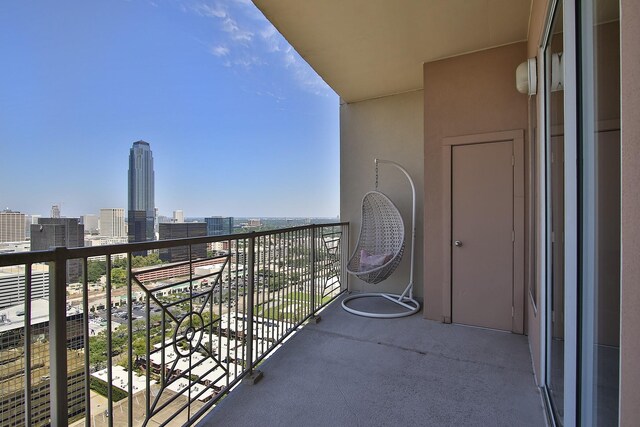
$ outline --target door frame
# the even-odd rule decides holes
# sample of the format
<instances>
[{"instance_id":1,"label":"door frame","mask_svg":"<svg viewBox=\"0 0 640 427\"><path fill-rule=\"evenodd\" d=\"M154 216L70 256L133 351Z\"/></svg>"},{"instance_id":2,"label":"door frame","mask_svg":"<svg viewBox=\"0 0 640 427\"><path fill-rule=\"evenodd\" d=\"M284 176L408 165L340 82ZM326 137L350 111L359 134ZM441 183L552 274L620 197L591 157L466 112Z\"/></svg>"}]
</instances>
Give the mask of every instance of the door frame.
<instances>
[{"instance_id":1,"label":"door frame","mask_svg":"<svg viewBox=\"0 0 640 427\"><path fill-rule=\"evenodd\" d=\"M512 333L524 334L525 293L524 278L525 250L525 208L524 139L524 129L449 137L442 138L442 146L443 222L442 242L443 266L442 301L443 322L448 324L452 322L452 209L452 150L454 146L498 142L512 142L514 154L513 211L514 219L513 282L513 302Z\"/></svg>"}]
</instances>

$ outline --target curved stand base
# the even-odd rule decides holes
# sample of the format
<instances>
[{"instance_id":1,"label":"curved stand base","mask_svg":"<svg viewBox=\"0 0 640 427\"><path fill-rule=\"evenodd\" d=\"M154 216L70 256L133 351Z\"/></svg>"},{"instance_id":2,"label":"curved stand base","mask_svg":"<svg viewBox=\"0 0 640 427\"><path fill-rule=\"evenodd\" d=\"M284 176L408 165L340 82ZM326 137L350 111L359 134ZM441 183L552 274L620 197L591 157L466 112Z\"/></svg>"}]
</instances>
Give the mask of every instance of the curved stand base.
<instances>
[{"instance_id":1,"label":"curved stand base","mask_svg":"<svg viewBox=\"0 0 640 427\"><path fill-rule=\"evenodd\" d=\"M380 293L359 293L344 298L341 304L344 310L350 313L364 317L377 318L398 318L412 315L419 311L420 305L414 298L404 297L398 294ZM367 298L370 297L381 297L386 299L405 308L405 311L394 313L375 313L356 310L348 306L347 303L352 300L360 298Z\"/></svg>"}]
</instances>

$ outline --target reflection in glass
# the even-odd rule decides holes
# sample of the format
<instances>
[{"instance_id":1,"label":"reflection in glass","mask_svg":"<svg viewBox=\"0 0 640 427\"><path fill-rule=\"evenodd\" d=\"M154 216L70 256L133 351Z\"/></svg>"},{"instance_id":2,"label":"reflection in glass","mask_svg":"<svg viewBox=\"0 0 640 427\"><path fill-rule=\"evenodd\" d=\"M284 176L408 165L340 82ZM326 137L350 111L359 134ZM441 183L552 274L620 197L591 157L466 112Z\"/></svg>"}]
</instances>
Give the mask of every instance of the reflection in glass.
<instances>
[{"instance_id":1,"label":"reflection in glass","mask_svg":"<svg viewBox=\"0 0 640 427\"><path fill-rule=\"evenodd\" d=\"M547 160L547 207L548 289L547 293L548 303L548 323L547 384L548 390L556 421L561 424L563 420L564 392L564 104L562 56L563 52L562 2L559 2L555 12L550 35L545 51L545 57L547 74L546 79L547 110L548 126L546 154Z\"/></svg>"},{"instance_id":2,"label":"reflection in glass","mask_svg":"<svg viewBox=\"0 0 640 427\"><path fill-rule=\"evenodd\" d=\"M583 92L586 105L583 118L584 137L582 143L582 229L583 241L582 318L581 323L582 345L582 394L583 420L585 425L618 425L620 289L620 81L619 13L617 0L594 0L585 4L582 10L584 22L590 22L585 27L582 64L584 85Z\"/></svg>"},{"instance_id":3,"label":"reflection in glass","mask_svg":"<svg viewBox=\"0 0 640 427\"><path fill-rule=\"evenodd\" d=\"M530 189L528 200L529 205L526 210L532 215L529 219L529 226L531 226L529 247L533 248L537 248L537 222L533 214L537 209L535 196L538 190L538 183L534 173L537 169L537 163L536 154L538 143L537 139L538 135L537 118L537 99L536 95L529 96L529 123L528 127L529 131L529 156L530 162L528 166L528 176L529 180L528 184ZM532 303L537 310L538 304L538 289L537 270L534 259L530 255L529 260L529 270L528 275L529 279L529 291Z\"/></svg>"}]
</instances>

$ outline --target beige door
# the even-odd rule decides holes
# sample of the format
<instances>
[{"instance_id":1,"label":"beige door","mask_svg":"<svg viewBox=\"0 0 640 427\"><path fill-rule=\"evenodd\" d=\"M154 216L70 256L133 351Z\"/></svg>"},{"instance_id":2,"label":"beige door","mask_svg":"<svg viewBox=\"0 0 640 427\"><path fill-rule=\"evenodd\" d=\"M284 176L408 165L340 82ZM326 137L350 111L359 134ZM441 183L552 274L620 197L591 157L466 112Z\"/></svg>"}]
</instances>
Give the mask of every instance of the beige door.
<instances>
[{"instance_id":1,"label":"beige door","mask_svg":"<svg viewBox=\"0 0 640 427\"><path fill-rule=\"evenodd\" d=\"M452 322L509 331L512 330L514 287L513 273L514 259L514 164L513 141L452 146L452 247Z\"/></svg>"}]
</instances>

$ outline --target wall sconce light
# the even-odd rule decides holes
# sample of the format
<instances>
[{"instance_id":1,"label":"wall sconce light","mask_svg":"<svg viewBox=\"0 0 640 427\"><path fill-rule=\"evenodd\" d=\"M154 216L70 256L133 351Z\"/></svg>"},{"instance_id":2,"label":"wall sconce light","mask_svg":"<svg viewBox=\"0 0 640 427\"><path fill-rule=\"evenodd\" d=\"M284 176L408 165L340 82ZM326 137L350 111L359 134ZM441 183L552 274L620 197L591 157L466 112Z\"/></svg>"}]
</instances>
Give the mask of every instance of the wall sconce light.
<instances>
[{"instance_id":1,"label":"wall sconce light","mask_svg":"<svg viewBox=\"0 0 640 427\"><path fill-rule=\"evenodd\" d=\"M537 90L536 58L529 58L528 60L520 64L516 70L516 87L519 92L530 96L536 94Z\"/></svg>"}]
</instances>

